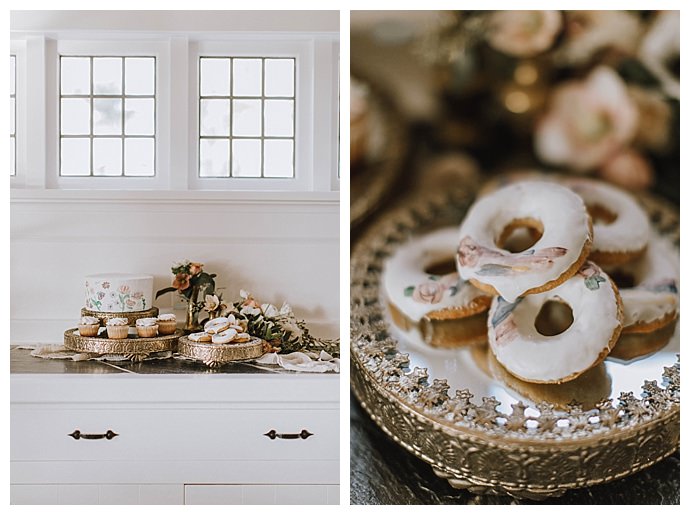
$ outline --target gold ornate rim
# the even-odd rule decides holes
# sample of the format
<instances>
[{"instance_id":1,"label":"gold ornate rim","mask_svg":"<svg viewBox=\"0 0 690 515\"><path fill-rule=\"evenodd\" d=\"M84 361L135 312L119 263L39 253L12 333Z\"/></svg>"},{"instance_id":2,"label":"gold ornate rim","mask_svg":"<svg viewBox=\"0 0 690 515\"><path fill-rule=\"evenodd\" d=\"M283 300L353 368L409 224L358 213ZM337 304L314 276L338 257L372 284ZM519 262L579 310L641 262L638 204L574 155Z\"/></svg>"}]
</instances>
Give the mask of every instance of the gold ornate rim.
<instances>
[{"instance_id":1,"label":"gold ornate rim","mask_svg":"<svg viewBox=\"0 0 690 515\"><path fill-rule=\"evenodd\" d=\"M153 307L146 310L133 312L102 312L89 310L85 307L81 309L81 316L90 316L98 318L100 321L101 325L105 326L108 320L114 318L127 318L128 322L128 325L133 326L139 318L154 318L158 316L160 310L156 307Z\"/></svg>"},{"instance_id":2,"label":"gold ornate rim","mask_svg":"<svg viewBox=\"0 0 690 515\"><path fill-rule=\"evenodd\" d=\"M210 367L214 368L230 362L243 361L260 357L267 351L267 343L263 340L257 337L253 337L250 341L242 343L226 344L216 344L190 341L187 337L183 336L179 340L177 353L181 356L199 361Z\"/></svg>"},{"instance_id":3,"label":"gold ornate rim","mask_svg":"<svg viewBox=\"0 0 690 515\"><path fill-rule=\"evenodd\" d=\"M404 159L407 147L406 136L399 114L391 104L378 90L371 82L361 77L354 77L365 84L370 88L372 112L380 118L381 125L380 129L385 137L380 155L362 165L362 169L355 174L350 176L351 202L350 209L350 220L351 226L359 225L379 207L388 194L392 192L391 185L395 183L395 178L402 172Z\"/></svg>"},{"instance_id":4,"label":"gold ornate rim","mask_svg":"<svg viewBox=\"0 0 690 515\"><path fill-rule=\"evenodd\" d=\"M85 337L74 333L79 330L76 328L72 328L65 331L64 336L64 345L67 349L79 352L83 352L103 354L119 354L128 356L133 355L146 355L157 352L170 351L174 351L182 332L178 330L173 335L164 335L148 338L135 337L131 335L125 339L111 339L104 337Z\"/></svg>"},{"instance_id":5,"label":"gold ornate rim","mask_svg":"<svg viewBox=\"0 0 690 515\"><path fill-rule=\"evenodd\" d=\"M662 386L655 381L645 381L640 399L629 393L600 402L594 409L585 410L578 404L561 410L545 401L536 405L538 416L527 416L523 402L513 404L511 414L500 413L496 408L500 403L493 397L484 397L479 405L471 401L473 394L468 390L459 390L451 396L446 379L429 380L427 370L416 367L410 372L408 356L399 352L396 339L391 336L379 293L379 280L385 258L412 233L445 217L459 222L472 201L466 190L459 190L430 193L411 206L391 211L367 232L355 247L351 262L351 383L355 395L376 424L398 443L432 466L435 472L458 488L466 488L476 493L493 493L532 498L560 495L569 489L591 486L629 475L655 463L677 450L680 436L680 364L664 368ZM679 221L676 212L661 201L645 195L640 201L652 214L651 219L659 231L677 243Z\"/></svg>"}]
</instances>

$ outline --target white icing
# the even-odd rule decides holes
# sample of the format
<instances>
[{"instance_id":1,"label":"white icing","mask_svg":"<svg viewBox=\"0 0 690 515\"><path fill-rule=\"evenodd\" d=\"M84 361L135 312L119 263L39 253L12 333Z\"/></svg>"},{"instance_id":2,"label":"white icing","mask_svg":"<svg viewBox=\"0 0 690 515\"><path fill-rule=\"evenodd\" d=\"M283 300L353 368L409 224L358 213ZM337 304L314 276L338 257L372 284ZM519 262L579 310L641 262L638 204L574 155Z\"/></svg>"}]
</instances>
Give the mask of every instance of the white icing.
<instances>
[{"instance_id":1,"label":"white icing","mask_svg":"<svg viewBox=\"0 0 690 515\"><path fill-rule=\"evenodd\" d=\"M680 256L677 249L669 242L653 231L649 239L649 243L644 255L637 261L620 267L620 270L633 276L637 285L632 288L620 288L620 294L623 302L624 314L624 328L637 324L647 324L661 319L678 311L679 307Z\"/></svg>"},{"instance_id":2,"label":"white icing","mask_svg":"<svg viewBox=\"0 0 690 515\"><path fill-rule=\"evenodd\" d=\"M107 321L106 325L111 326L123 326L128 325L128 319L126 318L111 318Z\"/></svg>"},{"instance_id":3,"label":"white icing","mask_svg":"<svg viewBox=\"0 0 690 515\"><path fill-rule=\"evenodd\" d=\"M613 335L621 323L618 319L618 304L610 278L595 264L587 262L576 275L552 290L543 293L525 296L513 305L498 297L494 299L489 313L488 334L490 347L498 361L511 373L524 380L540 382L556 382L589 369L606 350ZM560 334L553 336L543 336L535 329L535 320L543 304L550 300L564 301L571 307L573 314L573 324ZM586 279L583 273L591 278Z\"/></svg>"},{"instance_id":4,"label":"white icing","mask_svg":"<svg viewBox=\"0 0 690 515\"><path fill-rule=\"evenodd\" d=\"M457 228L446 228L435 231L423 236L414 238L399 247L395 254L387 261L383 275L383 284L387 298L407 317L414 322L418 322L429 312L454 307L465 307L478 297L488 296L466 281L461 280L457 272L443 277L429 275L424 270L431 265L453 260L457 245ZM411 290L423 288L425 284L430 285L426 292L436 291L436 295L427 295L426 299L437 302L432 303L419 301L419 295L413 296Z\"/></svg>"},{"instance_id":5,"label":"white icing","mask_svg":"<svg viewBox=\"0 0 690 515\"><path fill-rule=\"evenodd\" d=\"M162 314L158 316L158 320L161 321L176 321L176 315L174 314Z\"/></svg>"},{"instance_id":6,"label":"white icing","mask_svg":"<svg viewBox=\"0 0 690 515\"><path fill-rule=\"evenodd\" d=\"M210 341L211 339L210 335L204 332L199 332L197 333L192 333L187 336L189 340L197 342Z\"/></svg>"},{"instance_id":7,"label":"white icing","mask_svg":"<svg viewBox=\"0 0 690 515\"><path fill-rule=\"evenodd\" d=\"M234 322L234 316L231 321L229 318L223 317L219 317L213 319L209 321L204 325L204 329L206 333L213 335L221 332L229 328L232 322Z\"/></svg>"},{"instance_id":8,"label":"white icing","mask_svg":"<svg viewBox=\"0 0 690 515\"><path fill-rule=\"evenodd\" d=\"M108 273L88 275L85 279L86 288L85 297L85 305L87 309L102 312L130 312L146 310L152 308L153 286L153 276L140 274Z\"/></svg>"},{"instance_id":9,"label":"white icing","mask_svg":"<svg viewBox=\"0 0 690 515\"><path fill-rule=\"evenodd\" d=\"M89 325L100 324L100 322L98 318L90 316L82 316L80 322L83 325Z\"/></svg>"},{"instance_id":10,"label":"white icing","mask_svg":"<svg viewBox=\"0 0 690 515\"><path fill-rule=\"evenodd\" d=\"M609 224L595 222L593 226L593 241L592 252L637 252L643 249L649 240L650 232L650 225L646 214L631 195L615 187L604 182L581 178L567 178L560 182L582 197L586 205L599 205L616 215L616 219Z\"/></svg>"},{"instance_id":11,"label":"white icing","mask_svg":"<svg viewBox=\"0 0 690 515\"><path fill-rule=\"evenodd\" d=\"M476 253L478 260L464 259L458 253L458 269L462 278L466 280L472 279L493 286L503 298L511 302L529 290L543 285L558 278L578 260L586 243L591 237L589 230L589 217L582 199L567 188L556 184L542 181L522 181L497 190L477 200L470 209L460 228L459 241L463 252L462 241L470 241L482 249ZM543 226L543 235L531 248L519 253L511 253L497 247L495 243L503 231L513 220L525 218L537 219Z\"/></svg>"},{"instance_id":12,"label":"white icing","mask_svg":"<svg viewBox=\"0 0 690 515\"><path fill-rule=\"evenodd\" d=\"M158 321L157 318L140 318L142 319L137 319L135 325L139 327L148 327L152 326L157 325Z\"/></svg>"},{"instance_id":13,"label":"white icing","mask_svg":"<svg viewBox=\"0 0 690 515\"><path fill-rule=\"evenodd\" d=\"M235 329L230 328L220 332L212 335L212 343L228 343L234 340L234 339L238 334Z\"/></svg>"}]
</instances>

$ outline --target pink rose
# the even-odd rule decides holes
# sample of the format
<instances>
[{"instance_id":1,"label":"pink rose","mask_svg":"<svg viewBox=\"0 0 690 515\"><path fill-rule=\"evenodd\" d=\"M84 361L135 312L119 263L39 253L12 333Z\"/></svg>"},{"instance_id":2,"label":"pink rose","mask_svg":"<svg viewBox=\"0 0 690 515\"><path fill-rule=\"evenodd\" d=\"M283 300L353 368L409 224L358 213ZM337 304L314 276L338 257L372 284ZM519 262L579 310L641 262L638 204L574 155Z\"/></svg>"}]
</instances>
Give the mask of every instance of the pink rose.
<instances>
[{"instance_id":1,"label":"pink rose","mask_svg":"<svg viewBox=\"0 0 690 515\"><path fill-rule=\"evenodd\" d=\"M651 186L654 181L654 172L651 165L648 160L635 150L631 149L627 149L618 153L612 158L601 168L600 173L601 177L608 181L630 190L643 190Z\"/></svg>"},{"instance_id":2,"label":"pink rose","mask_svg":"<svg viewBox=\"0 0 690 515\"><path fill-rule=\"evenodd\" d=\"M596 69L583 81L569 81L555 89L550 102L550 109L537 125L535 133L535 149L538 156L547 163L554 165L566 165L578 171L586 171L600 166L633 139L637 130L638 114L637 109L629 96L624 83L612 69L603 66Z\"/></svg>"},{"instance_id":3,"label":"pink rose","mask_svg":"<svg viewBox=\"0 0 690 515\"><path fill-rule=\"evenodd\" d=\"M185 273L180 273L176 275L176 276L172 284L173 287L180 291L186 290L190 285L190 275Z\"/></svg>"},{"instance_id":4,"label":"pink rose","mask_svg":"<svg viewBox=\"0 0 690 515\"><path fill-rule=\"evenodd\" d=\"M439 283L430 281L430 282L423 283L415 287L412 296L416 302L428 304L434 304L438 303L442 300L444 291L446 290L446 287Z\"/></svg>"},{"instance_id":5,"label":"pink rose","mask_svg":"<svg viewBox=\"0 0 690 515\"><path fill-rule=\"evenodd\" d=\"M506 54L519 57L529 57L550 49L563 26L562 15L557 11L524 11L495 11L489 16L487 41L495 49Z\"/></svg>"}]
</instances>

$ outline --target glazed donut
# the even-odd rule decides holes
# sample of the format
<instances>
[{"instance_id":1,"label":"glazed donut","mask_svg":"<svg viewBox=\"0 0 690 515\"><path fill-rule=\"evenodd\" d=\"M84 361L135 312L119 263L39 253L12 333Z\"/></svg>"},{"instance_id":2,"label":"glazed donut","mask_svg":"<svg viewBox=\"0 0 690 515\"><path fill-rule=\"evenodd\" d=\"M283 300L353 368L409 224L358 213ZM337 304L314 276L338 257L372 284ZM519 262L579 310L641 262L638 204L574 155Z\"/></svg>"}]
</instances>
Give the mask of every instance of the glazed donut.
<instances>
[{"instance_id":1,"label":"glazed donut","mask_svg":"<svg viewBox=\"0 0 690 515\"><path fill-rule=\"evenodd\" d=\"M226 317L220 317L212 319L205 323L204 327L204 331L209 334L212 335L219 333L229 328L235 321L233 316L232 320Z\"/></svg>"},{"instance_id":2,"label":"glazed donut","mask_svg":"<svg viewBox=\"0 0 690 515\"><path fill-rule=\"evenodd\" d=\"M188 339L195 342L211 342L211 335L204 332L199 332L197 333L192 333L188 335L187 336Z\"/></svg>"},{"instance_id":3,"label":"glazed donut","mask_svg":"<svg viewBox=\"0 0 690 515\"><path fill-rule=\"evenodd\" d=\"M663 326L653 331L644 333L636 332L622 333L616 345L609 355L609 359L614 358L624 361L631 361L641 357L646 356L664 348L669 343L675 332L675 324L671 323Z\"/></svg>"},{"instance_id":4,"label":"glazed donut","mask_svg":"<svg viewBox=\"0 0 690 515\"><path fill-rule=\"evenodd\" d=\"M600 181L582 178L560 178L559 182L573 191L582 198L593 220L593 242L589 259L602 266L626 263L642 255L647 245L650 235L650 226L647 215L632 196L620 189Z\"/></svg>"},{"instance_id":5,"label":"glazed donut","mask_svg":"<svg viewBox=\"0 0 690 515\"><path fill-rule=\"evenodd\" d=\"M553 183L540 181L524 181L504 187L481 198L473 204L460 228L460 241L457 253L457 265L460 276L486 292L499 295L509 302L514 302L520 296L547 291L557 286L576 273L588 255L592 240L591 220L581 198L567 188ZM542 235L539 240L526 250L514 253L499 248L513 230L521 227L526 227Z\"/></svg>"},{"instance_id":6,"label":"glazed donut","mask_svg":"<svg viewBox=\"0 0 690 515\"><path fill-rule=\"evenodd\" d=\"M499 296L494 299L489 313L488 334L489 345L497 360L513 375L524 381L536 383L562 383L572 380L601 362L615 345L622 329L622 306L616 286L596 264L588 261L578 270L577 274L556 288L547 292L522 297L511 303ZM563 331L552 336L544 336L535 326L538 315L548 301L565 302L572 310L572 324Z\"/></svg>"},{"instance_id":7,"label":"glazed donut","mask_svg":"<svg viewBox=\"0 0 690 515\"><path fill-rule=\"evenodd\" d=\"M217 343L219 344L232 342L238 334L235 329L227 329L212 335L211 339L212 343Z\"/></svg>"},{"instance_id":8,"label":"glazed donut","mask_svg":"<svg viewBox=\"0 0 690 515\"><path fill-rule=\"evenodd\" d=\"M246 342L250 340L251 340L251 336L247 333L243 332L238 332L233 341L240 343Z\"/></svg>"},{"instance_id":9,"label":"glazed donut","mask_svg":"<svg viewBox=\"0 0 690 515\"><path fill-rule=\"evenodd\" d=\"M490 297L459 277L453 264L454 250L457 240L457 228L445 228L410 240L399 247L397 251L387 262L383 274L383 284L393 322L406 331L418 325L425 342L435 346L455 346L486 340L486 313L491 301ZM443 263L451 263L451 270L432 270Z\"/></svg>"},{"instance_id":10,"label":"glazed donut","mask_svg":"<svg viewBox=\"0 0 690 515\"><path fill-rule=\"evenodd\" d=\"M639 260L614 269L609 272L615 276L632 278L633 287L619 287L624 312L623 333L641 333L654 331L674 321L678 315L679 305L679 258L677 250L668 242L658 235L653 233L650 237L648 246L644 254Z\"/></svg>"}]
</instances>

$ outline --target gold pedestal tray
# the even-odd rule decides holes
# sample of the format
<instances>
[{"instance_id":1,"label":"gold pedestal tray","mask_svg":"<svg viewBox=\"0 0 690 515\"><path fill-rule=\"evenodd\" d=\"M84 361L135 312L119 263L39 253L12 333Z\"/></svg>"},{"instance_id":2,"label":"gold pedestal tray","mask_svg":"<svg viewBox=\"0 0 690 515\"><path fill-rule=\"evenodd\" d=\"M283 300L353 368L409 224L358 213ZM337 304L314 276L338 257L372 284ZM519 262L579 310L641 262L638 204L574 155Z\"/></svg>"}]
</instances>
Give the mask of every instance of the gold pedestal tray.
<instances>
[{"instance_id":1,"label":"gold pedestal tray","mask_svg":"<svg viewBox=\"0 0 690 515\"><path fill-rule=\"evenodd\" d=\"M114 318L127 318L129 326L134 326L137 320L143 318L154 318L158 316L160 310L156 307L153 307L147 310L130 312L109 312L93 311L86 308L81 308L81 316L91 316L99 319L102 326L105 326L108 320Z\"/></svg>"},{"instance_id":2,"label":"gold pedestal tray","mask_svg":"<svg viewBox=\"0 0 690 515\"><path fill-rule=\"evenodd\" d=\"M678 329L663 348L628 361L609 356L593 374L603 376L578 390L567 384L557 392L531 387L527 393L477 359L477 349L438 349L425 345L418 330L403 331L394 326L381 284L381 275L391 254L412 236L443 225L459 226L473 200L467 193L475 186L459 184L457 190L433 191L420 195L413 204L383 214L356 245L351 260L351 385L356 397L377 425L396 442L432 466L434 472L454 486L482 494L500 494L537 499L562 494L569 489L587 487L624 477L658 462L678 449L680 434L680 339ZM670 243L672 251L677 253L679 220L677 209L642 195L639 202L648 211L654 230Z\"/></svg>"},{"instance_id":3,"label":"gold pedestal tray","mask_svg":"<svg viewBox=\"0 0 690 515\"><path fill-rule=\"evenodd\" d=\"M192 341L184 336L179 339L178 348L178 352L181 356L202 362L208 366L214 368L230 362L240 361L258 358L264 354L268 347L267 342L254 336L249 342L239 343L220 344L197 342Z\"/></svg>"},{"instance_id":4,"label":"gold pedestal tray","mask_svg":"<svg viewBox=\"0 0 690 515\"><path fill-rule=\"evenodd\" d=\"M111 339L107 337L107 330L102 330L98 337L86 337L79 335L77 327L64 332L64 345L68 350L101 354L113 354L122 355L134 361L140 361L152 353L168 351L175 351L179 339L182 334L179 330L170 335L142 338L130 333L127 339Z\"/></svg>"}]
</instances>

